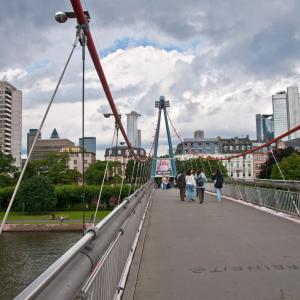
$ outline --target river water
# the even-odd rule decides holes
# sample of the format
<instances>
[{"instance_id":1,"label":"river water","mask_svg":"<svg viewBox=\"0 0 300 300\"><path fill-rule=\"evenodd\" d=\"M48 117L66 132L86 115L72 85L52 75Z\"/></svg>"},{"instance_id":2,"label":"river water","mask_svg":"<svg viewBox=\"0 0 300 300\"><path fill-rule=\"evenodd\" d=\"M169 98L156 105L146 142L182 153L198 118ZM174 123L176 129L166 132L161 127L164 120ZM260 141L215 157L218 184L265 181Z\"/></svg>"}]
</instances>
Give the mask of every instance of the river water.
<instances>
[{"instance_id":1,"label":"river water","mask_svg":"<svg viewBox=\"0 0 300 300\"><path fill-rule=\"evenodd\" d=\"M81 232L24 232L8 233L4 232L0 237L0 300L11 300L17 295L40 274L53 262L59 257L73 244L81 237Z\"/></svg>"}]
</instances>

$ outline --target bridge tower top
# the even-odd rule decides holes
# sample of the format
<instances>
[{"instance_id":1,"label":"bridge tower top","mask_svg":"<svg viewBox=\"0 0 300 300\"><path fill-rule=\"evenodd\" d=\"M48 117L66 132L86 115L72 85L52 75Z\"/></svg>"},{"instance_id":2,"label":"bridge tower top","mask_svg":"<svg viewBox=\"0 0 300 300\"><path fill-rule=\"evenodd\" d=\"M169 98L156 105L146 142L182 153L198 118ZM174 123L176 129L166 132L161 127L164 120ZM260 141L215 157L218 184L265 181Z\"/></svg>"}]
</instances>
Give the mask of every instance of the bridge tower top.
<instances>
[{"instance_id":1,"label":"bridge tower top","mask_svg":"<svg viewBox=\"0 0 300 300\"><path fill-rule=\"evenodd\" d=\"M159 100L155 102L155 107L158 108L158 118L157 125L154 142L154 154L152 162L151 177L163 177L161 176L175 177L177 173L171 138L168 120L166 108L170 106L170 101L166 100L164 96L160 96ZM169 157L161 159L157 158L157 154L159 137L160 128L161 114L162 110L164 114L166 130L168 139L169 153Z\"/></svg>"}]
</instances>

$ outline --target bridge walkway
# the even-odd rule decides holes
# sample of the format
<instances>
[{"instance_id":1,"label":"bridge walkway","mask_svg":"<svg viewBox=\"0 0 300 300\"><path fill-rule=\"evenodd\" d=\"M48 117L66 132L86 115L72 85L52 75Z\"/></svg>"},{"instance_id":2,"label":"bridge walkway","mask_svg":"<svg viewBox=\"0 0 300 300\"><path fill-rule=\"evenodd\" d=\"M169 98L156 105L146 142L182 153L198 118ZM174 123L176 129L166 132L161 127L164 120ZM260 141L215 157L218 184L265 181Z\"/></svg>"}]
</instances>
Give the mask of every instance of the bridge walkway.
<instances>
[{"instance_id":1,"label":"bridge walkway","mask_svg":"<svg viewBox=\"0 0 300 300\"><path fill-rule=\"evenodd\" d=\"M258 210L224 199L221 203L217 203L213 195L207 194L204 204L184 202L179 201L179 192L175 188L167 191L156 190L154 194L138 275L134 293L134 300L160 299L197 300L235 299L252 300L300 299L300 225Z\"/></svg>"}]
</instances>

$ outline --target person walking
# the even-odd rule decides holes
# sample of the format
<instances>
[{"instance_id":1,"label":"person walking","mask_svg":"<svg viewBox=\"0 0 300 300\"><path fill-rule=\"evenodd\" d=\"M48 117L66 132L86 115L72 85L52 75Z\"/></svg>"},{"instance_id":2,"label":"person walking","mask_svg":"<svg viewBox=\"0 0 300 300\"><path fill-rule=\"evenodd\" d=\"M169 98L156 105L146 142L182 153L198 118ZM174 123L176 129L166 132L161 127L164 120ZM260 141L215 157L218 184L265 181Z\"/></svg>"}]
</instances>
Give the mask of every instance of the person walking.
<instances>
[{"instance_id":1,"label":"person walking","mask_svg":"<svg viewBox=\"0 0 300 300\"><path fill-rule=\"evenodd\" d=\"M198 195L200 203L201 205L204 201L204 199L205 183L207 182L207 178L203 171L204 170L201 170L197 172L196 181L197 197Z\"/></svg>"},{"instance_id":2,"label":"person walking","mask_svg":"<svg viewBox=\"0 0 300 300\"><path fill-rule=\"evenodd\" d=\"M181 173L177 175L177 181L176 179L177 185L178 189L179 187L180 193L180 197L181 201L184 201L186 186L185 175L182 173Z\"/></svg>"},{"instance_id":3,"label":"person walking","mask_svg":"<svg viewBox=\"0 0 300 300\"><path fill-rule=\"evenodd\" d=\"M214 176L214 186L216 190L216 195L218 203L219 202L221 202L221 193L223 185L223 177L220 171L221 170L217 170Z\"/></svg>"},{"instance_id":4,"label":"person walking","mask_svg":"<svg viewBox=\"0 0 300 300\"><path fill-rule=\"evenodd\" d=\"M167 190L168 181L167 177L163 177L162 180L162 188L163 190Z\"/></svg>"},{"instance_id":5,"label":"person walking","mask_svg":"<svg viewBox=\"0 0 300 300\"><path fill-rule=\"evenodd\" d=\"M194 193L196 184L195 181L194 175L193 175L191 170L189 171L188 172L186 177L185 177L187 192L188 195L187 195L190 202L194 201Z\"/></svg>"}]
</instances>

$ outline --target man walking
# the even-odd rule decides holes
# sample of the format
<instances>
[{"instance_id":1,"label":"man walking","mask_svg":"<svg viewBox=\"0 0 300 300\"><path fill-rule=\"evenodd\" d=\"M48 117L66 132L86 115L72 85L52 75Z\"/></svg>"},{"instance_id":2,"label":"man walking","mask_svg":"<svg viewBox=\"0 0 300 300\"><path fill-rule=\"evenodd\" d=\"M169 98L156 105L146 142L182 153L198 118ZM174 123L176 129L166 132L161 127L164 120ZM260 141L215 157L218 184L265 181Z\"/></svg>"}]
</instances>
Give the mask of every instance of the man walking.
<instances>
[{"instance_id":1,"label":"man walking","mask_svg":"<svg viewBox=\"0 0 300 300\"><path fill-rule=\"evenodd\" d=\"M204 174L203 170L201 170L197 172L196 183L196 189L197 189L200 202L201 205L204 201L204 198L205 184L207 181L206 175Z\"/></svg>"},{"instance_id":2,"label":"man walking","mask_svg":"<svg viewBox=\"0 0 300 300\"><path fill-rule=\"evenodd\" d=\"M180 191L180 197L181 201L184 201L186 187L185 176L185 175L181 173L177 175L177 185Z\"/></svg>"}]
</instances>

